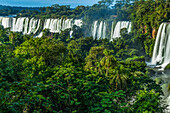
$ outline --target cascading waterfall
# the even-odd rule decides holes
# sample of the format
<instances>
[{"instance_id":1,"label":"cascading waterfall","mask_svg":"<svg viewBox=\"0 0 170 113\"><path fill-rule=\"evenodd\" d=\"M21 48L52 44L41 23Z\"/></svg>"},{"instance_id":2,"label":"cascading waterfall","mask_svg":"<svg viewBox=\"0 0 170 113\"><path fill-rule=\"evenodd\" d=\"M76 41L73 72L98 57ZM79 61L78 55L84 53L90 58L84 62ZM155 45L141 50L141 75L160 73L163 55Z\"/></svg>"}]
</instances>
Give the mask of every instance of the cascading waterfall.
<instances>
[{"instance_id":1,"label":"cascading waterfall","mask_svg":"<svg viewBox=\"0 0 170 113\"><path fill-rule=\"evenodd\" d=\"M1 25L5 28L10 28L12 25L12 21L13 19L7 17L3 17L1 20Z\"/></svg>"},{"instance_id":2,"label":"cascading waterfall","mask_svg":"<svg viewBox=\"0 0 170 113\"><path fill-rule=\"evenodd\" d=\"M29 23L29 28L28 30L27 28L28 32L24 34L32 34L30 33L36 34L40 26L41 21L38 19L31 18L30 22ZM28 25L27 23L26 25Z\"/></svg>"},{"instance_id":3,"label":"cascading waterfall","mask_svg":"<svg viewBox=\"0 0 170 113\"><path fill-rule=\"evenodd\" d=\"M72 29L75 24L76 26L80 27L84 24L83 23L81 19L77 19L75 20L71 23L71 25L70 38L72 38L73 30L74 29Z\"/></svg>"},{"instance_id":4,"label":"cascading waterfall","mask_svg":"<svg viewBox=\"0 0 170 113\"><path fill-rule=\"evenodd\" d=\"M35 35L39 32L37 31L41 31L45 29L50 29L48 30L52 33L59 33L67 29L71 29L70 33L70 37L72 37L73 31L73 26L75 25L79 27L80 27L84 24L83 23L81 19L45 19L45 21L44 22L39 19L30 18L32 19L30 19L26 17L17 18L1 17L0 18L0 24L4 26L4 28L11 28L11 31L16 32L21 32L25 35L26 34L33 34ZM104 21L94 21L91 28L92 29L90 33L93 38L98 40L101 39L109 38L109 34L106 33L106 30L109 24ZM111 36L111 40L112 42L114 38L120 37L120 30L123 28L127 28L128 34L131 30L131 22L125 21L119 21L114 28L112 21ZM36 37L42 37L43 33L44 32L40 32L38 36ZM43 22L43 26L41 30L40 24L41 26Z\"/></svg>"},{"instance_id":5,"label":"cascading waterfall","mask_svg":"<svg viewBox=\"0 0 170 113\"><path fill-rule=\"evenodd\" d=\"M24 27L24 22L25 18L18 18L17 20L13 18L14 22L13 20L13 29L12 27L11 31L16 32L22 32ZM16 23L15 24L15 22L16 22Z\"/></svg>"},{"instance_id":6,"label":"cascading waterfall","mask_svg":"<svg viewBox=\"0 0 170 113\"><path fill-rule=\"evenodd\" d=\"M115 22L112 22L111 31L111 40L112 42L112 38L114 33L114 26L115 28L114 23Z\"/></svg>"},{"instance_id":7,"label":"cascading waterfall","mask_svg":"<svg viewBox=\"0 0 170 113\"><path fill-rule=\"evenodd\" d=\"M81 19L78 19L74 20L74 25L76 25L80 27L84 24L83 23Z\"/></svg>"},{"instance_id":8,"label":"cascading waterfall","mask_svg":"<svg viewBox=\"0 0 170 113\"><path fill-rule=\"evenodd\" d=\"M102 21L101 22L95 21L94 20L92 27L92 33L91 33L93 37L93 39L96 39L97 37L97 40L101 39L105 39L106 37L106 23Z\"/></svg>"},{"instance_id":9,"label":"cascading waterfall","mask_svg":"<svg viewBox=\"0 0 170 113\"><path fill-rule=\"evenodd\" d=\"M31 18L29 23L29 19L24 17L18 18L17 18L1 17L0 20L0 24L5 28L10 28L11 31L16 32L23 32L23 34L31 34L31 33L35 34L38 30L40 26L40 20L38 19Z\"/></svg>"},{"instance_id":10,"label":"cascading waterfall","mask_svg":"<svg viewBox=\"0 0 170 113\"><path fill-rule=\"evenodd\" d=\"M105 39L106 37L106 23L104 22L103 26L103 30L102 39Z\"/></svg>"},{"instance_id":11,"label":"cascading waterfall","mask_svg":"<svg viewBox=\"0 0 170 113\"><path fill-rule=\"evenodd\" d=\"M163 70L170 62L170 24L168 23L162 23L159 28L157 35L156 40L154 47L154 48L151 64L153 65L157 65L157 66L162 68Z\"/></svg>"},{"instance_id":12,"label":"cascading waterfall","mask_svg":"<svg viewBox=\"0 0 170 113\"><path fill-rule=\"evenodd\" d=\"M67 20L63 20L62 25L62 30L64 31L66 29L72 28L72 21L74 20L70 19L65 19Z\"/></svg>"},{"instance_id":13,"label":"cascading waterfall","mask_svg":"<svg viewBox=\"0 0 170 113\"><path fill-rule=\"evenodd\" d=\"M93 25L92 32L93 39L94 39L96 38L97 30L98 25L97 27L98 21L95 21Z\"/></svg>"},{"instance_id":14,"label":"cascading waterfall","mask_svg":"<svg viewBox=\"0 0 170 113\"><path fill-rule=\"evenodd\" d=\"M72 29L74 25L81 27L82 25L82 20L78 19L77 20L69 19L46 19L44 23L44 25L43 29L48 29L51 31L49 32L56 33L60 33L60 32L70 28L71 29L70 34L71 36L73 32ZM42 33L43 35L42 31L37 37L42 37Z\"/></svg>"},{"instance_id":15,"label":"cascading waterfall","mask_svg":"<svg viewBox=\"0 0 170 113\"><path fill-rule=\"evenodd\" d=\"M30 19L25 17L17 18L1 17L0 18L0 25L1 25L5 28L10 28L11 31L16 32L22 32L24 34L35 34L39 31L40 27L41 21L40 19L36 19L32 18ZM73 31L72 32L72 27L75 25L81 27L82 25L82 20L80 19L72 20L74 19L46 19L43 26L43 29L48 29L51 31L49 32L56 33L60 33L60 32L70 28L71 30L70 35L72 35ZM42 35L42 31L38 36L41 37Z\"/></svg>"},{"instance_id":16,"label":"cascading waterfall","mask_svg":"<svg viewBox=\"0 0 170 113\"><path fill-rule=\"evenodd\" d=\"M102 31L103 25L103 21L101 21L98 29L97 39L100 40L98 39L102 38Z\"/></svg>"},{"instance_id":17,"label":"cascading waterfall","mask_svg":"<svg viewBox=\"0 0 170 113\"><path fill-rule=\"evenodd\" d=\"M26 18L25 21L24 29L23 34L27 34L28 30L29 26L28 28L29 22L29 18Z\"/></svg>"},{"instance_id":18,"label":"cascading waterfall","mask_svg":"<svg viewBox=\"0 0 170 113\"><path fill-rule=\"evenodd\" d=\"M121 29L126 28L127 28L128 33L131 32L131 22L127 21L119 21L119 23L118 21L116 25L114 28L113 26L114 23L112 23L111 37L111 40L109 41L113 41L113 39L121 37L120 33ZM113 27L114 29L113 31Z\"/></svg>"}]
</instances>

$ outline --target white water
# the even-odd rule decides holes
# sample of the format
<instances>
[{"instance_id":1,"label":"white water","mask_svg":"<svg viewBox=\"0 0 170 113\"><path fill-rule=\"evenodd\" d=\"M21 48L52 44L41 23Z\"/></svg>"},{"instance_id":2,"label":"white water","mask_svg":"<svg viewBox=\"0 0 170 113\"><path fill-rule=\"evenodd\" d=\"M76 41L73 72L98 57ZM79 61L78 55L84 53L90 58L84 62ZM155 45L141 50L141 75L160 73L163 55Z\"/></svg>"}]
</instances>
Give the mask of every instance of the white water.
<instances>
[{"instance_id":1,"label":"white water","mask_svg":"<svg viewBox=\"0 0 170 113\"><path fill-rule=\"evenodd\" d=\"M10 28L11 31L16 32L22 32L24 34L31 34L31 33L35 34L38 30L40 26L40 23L41 21L37 19L31 18L29 21L29 19L24 17L18 18L17 18L1 17L0 20L0 24L5 28Z\"/></svg>"},{"instance_id":2,"label":"white water","mask_svg":"<svg viewBox=\"0 0 170 113\"><path fill-rule=\"evenodd\" d=\"M49 32L56 33L60 33L60 32L70 28L71 30L74 25L81 27L82 25L83 24L81 19L75 19L77 20L69 19L46 19L45 22L43 22L39 19L30 18L32 19L30 19L25 17L17 18L1 17L0 18L0 25L1 25L5 28L10 28L11 31L16 32L22 32L24 34L36 34L40 29L41 31L40 27L41 23L44 23L43 28L44 29L48 29L51 31ZM42 36L42 33L40 33L39 36ZM72 33L73 32L70 32L70 36Z\"/></svg>"},{"instance_id":3,"label":"white water","mask_svg":"<svg viewBox=\"0 0 170 113\"><path fill-rule=\"evenodd\" d=\"M32 34L30 33L36 34L40 26L41 21L38 19L31 18L30 22L29 23L29 28L25 29L29 32L24 33L27 34ZM27 22L25 25L26 26L28 26Z\"/></svg>"},{"instance_id":4,"label":"white water","mask_svg":"<svg viewBox=\"0 0 170 113\"><path fill-rule=\"evenodd\" d=\"M117 23L115 27L115 29L113 26L114 23L112 23L111 37L111 40L109 41L113 41L113 39L121 37L120 33L121 29L126 28L127 28L128 33L131 32L131 22L127 21L121 21L117 22ZM114 29L113 31L113 27Z\"/></svg>"},{"instance_id":5,"label":"white water","mask_svg":"<svg viewBox=\"0 0 170 113\"><path fill-rule=\"evenodd\" d=\"M153 53L151 64L153 65L157 65L157 66L162 68L163 70L170 62L170 24L168 23L162 23L159 28L156 39Z\"/></svg>"},{"instance_id":6,"label":"white water","mask_svg":"<svg viewBox=\"0 0 170 113\"><path fill-rule=\"evenodd\" d=\"M151 78L156 81L161 83L160 84L160 85L162 89L162 91L164 95L163 97L162 95L162 100L160 101L163 101L163 104L167 104L168 106L165 112L166 113L170 113L170 92L168 86L170 83L170 70L169 69L165 70L163 71L165 72L161 72L157 70L153 70L151 71L156 73L150 73Z\"/></svg>"},{"instance_id":7,"label":"white water","mask_svg":"<svg viewBox=\"0 0 170 113\"><path fill-rule=\"evenodd\" d=\"M74 19L76 20L70 19L45 19L45 21L38 19L31 18L31 19L24 17L18 18L0 17L0 24L4 26L4 28L10 28L11 31L16 32L21 32L25 35L26 34L30 34L37 35L39 31L40 32L38 36L35 37L42 37L43 34L42 30L47 29L52 33L59 33L67 29L70 29L70 37L72 37L73 31L73 26L75 25L79 27L80 27L84 24L83 23L81 19ZM109 34L107 34L106 29L111 29L106 27L108 27L105 21L94 21L91 27L92 31L91 29L92 32L90 33L93 38L98 40L101 39L109 38ZM111 33L111 41L115 38L120 37L120 30L123 28L127 28L128 34L131 30L131 22L125 21L119 21L114 28L112 24Z\"/></svg>"},{"instance_id":8,"label":"white water","mask_svg":"<svg viewBox=\"0 0 170 113\"><path fill-rule=\"evenodd\" d=\"M98 22L99 21L95 21L93 25L92 32L93 39L95 40L97 32L97 30L98 24L97 26Z\"/></svg>"},{"instance_id":9,"label":"white water","mask_svg":"<svg viewBox=\"0 0 170 113\"><path fill-rule=\"evenodd\" d=\"M11 27L12 21L12 19L6 17L2 17L1 20L1 25L5 28L7 28Z\"/></svg>"},{"instance_id":10,"label":"white water","mask_svg":"<svg viewBox=\"0 0 170 113\"><path fill-rule=\"evenodd\" d=\"M164 81L161 84L163 92L165 96L164 97L165 101L169 106L167 108L169 109L165 112L169 113L170 112L170 91L168 90L168 86L170 83L170 70L164 70L166 66L170 63L170 23L162 23L159 28L158 30L156 39L154 47L152 59L150 63L148 63L148 66L156 67L160 67L157 69L155 69L163 73L159 74L156 73L155 77L158 78L162 78L160 79Z\"/></svg>"},{"instance_id":11,"label":"white water","mask_svg":"<svg viewBox=\"0 0 170 113\"><path fill-rule=\"evenodd\" d=\"M70 34L71 35L72 35L73 32L72 29L74 25L81 27L82 25L82 20L78 19L77 20L69 19L46 19L44 23L44 25L43 29L48 29L51 31L49 32L56 33L60 33L60 32L70 28L71 29ZM42 32L36 37L42 37L43 33ZM73 36L71 36L69 36L71 37Z\"/></svg>"},{"instance_id":12,"label":"white water","mask_svg":"<svg viewBox=\"0 0 170 113\"><path fill-rule=\"evenodd\" d=\"M105 39L106 37L106 23L102 21L101 22L95 21L94 20L92 27L92 33L91 33L93 37L93 39L97 39L97 40L101 39Z\"/></svg>"}]
</instances>

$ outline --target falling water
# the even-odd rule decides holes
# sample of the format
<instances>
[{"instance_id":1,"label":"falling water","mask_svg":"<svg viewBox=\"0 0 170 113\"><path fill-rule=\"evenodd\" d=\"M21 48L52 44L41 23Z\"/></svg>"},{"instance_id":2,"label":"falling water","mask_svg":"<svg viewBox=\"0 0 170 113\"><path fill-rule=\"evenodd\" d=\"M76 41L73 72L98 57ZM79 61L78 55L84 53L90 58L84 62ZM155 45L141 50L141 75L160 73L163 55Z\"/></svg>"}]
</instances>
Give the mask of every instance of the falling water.
<instances>
[{"instance_id":1,"label":"falling water","mask_svg":"<svg viewBox=\"0 0 170 113\"><path fill-rule=\"evenodd\" d=\"M11 28L11 31L16 32L21 32L24 34L34 34L34 35L38 33L38 31L42 31L42 29L49 29L50 32L53 33L59 33L67 29L70 29L70 37L73 37L71 36L73 33L73 26L75 25L79 27L80 27L84 24L83 23L81 19L45 19L45 21L44 22L39 19L37 19L31 18L31 19L24 17L18 18L0 17L0 24L4 26L4 28ZM91 28L92 29L90 34L93 36L93 39L103 39L108 38L109 34L106 33L106 29L109 29L106 27L108 27L105 21L94 21ZM111 41L115 38L120 37L120 30L123 28L127 28L128 34L131 30L131 22L125 21L119 21L116 25L114 29L113 24L112 22L111 35ZM43 32L40 32L38 36L38 37L42 37ZM41 29L40 25L42 25L43 22L43 26L41 30L40 27Z\"/></svg>"},{"instance_id":2,"label":"falling water","mask_svg":"<svg viewBox=\"0 0 170 113\"><path fill-rule=\"evenodd\" d=\"M27 31L29 23L29 18L26 18L25 21L23 34L27 34L28 30Z\"/></svg>"},{"instance_id":3,"label":"falling water","mask_svg":"<svg viewBox=\"0 0 170 113\"><path fill-rule=\"evenodd\" d=\"M157 65L158 67L162 67L163 70L170 62L170 24L168 23L162 23L159 28L157 35L155 44L151 63L153 65Z\"/></svg>"},{"instance_id":4,"label":"falling water","mask_svg":"<svg viewBox=\"0 0 170 113\"><path fill-rule=\"evenodd\" d=\"M70 34L71 36L73 32L72 29L74 25L81 27L82 25L82 20L78 19L77 20L69 19L46 19L44 23L44 25L43 29L48 29L51 31L49 32L56 33L60 33L60 32L70 28L71 29ZM42 31L37 37L42 37L42 33L43 35Z\"/></svg>"},{"instance_id":5,"label":"falling water","mask_svg":"<svg viewBox=\"0 0 170 113\"><path fill-rule=\"evenodd\" d=\"M9 26L13 28L11 30L15 32L22 32L24 27L24 22L25 18L19 18L16 20L17 19L12 19L14 20L13 25L14 26Z\"/></svg>"},{"instance_id":6,"label":"falling water","mask_svg":"<svg viewBox=\"0 0 170 113\"><path fill-rule=\"evenodd\" d=\"M27 33L25 34L31 34L31 33L35 34L38 30L40 26L40 22L42 22L38 19L31 18L30 22L29 23L29 28Z\"/></svg>"},{"instance_id":7,"label":"falling water","mask_svg":"<svg viewBox=\"0 0 170 113\"><path fill-rule=\"evenodd\" d=\"M16 32L22 32L24 34L36 34L40 29L41 21L40 19L36 19L32 18L30 19L25 17L17 18L1 17L0 18L0 25L1 25L5 28L10 28L11 31ZM72 35L73 31L72 29L74 25L81 27L82 25L83 24L81 19L74 19L76 20L70 19L46 19L43 26L43 29L48 29L51 31L49 32L56 33L60 33L60 32L70 28L72 32L70 32L70 35ZM41 33L37 36L42 36L42 31Z\"/></svg>"},{"instance_id":8,"label":"falling water","mask_svg":"<svg viewBox=\"0 0 170 113\"><path fill-rule=\"evenodd\" d=\"M106 23L104 21L98 22L99 21L94 21L92 27L92 33L91 33L93 37L93 39L96 39L97 37L97 40L106 38ZM99 24L98 25L98 23L99 23Z\"/></svg>"},{"instance_id":9,"label":"falling water","mask_svg":"<svg viewBox=\"0 0 170 113\"><path fill-rule=\"evenodd\" d=\"M12 19L11 18L3 17L1 21L1 25L5 28L10 28L12 25Z\"/></svg>"},{"instance_id":10,"label":"falling water","mask_svg":"<svg viewBox=\"0 0 170 113\"><path fill-rule=\"evenodd\" d=\"M111 32L112 30L111 35L111 41L113 41L113 39L121 37L120 33L121 29L126 28L127 28L128 33L131 32L131 22L127 21L119 21L119 23L118 21L115 27L115 29L113 26L114 23L112 23L112 28ZM113 27L114 29L113 31Z\"/></svg>"},{"instance_id":11,"label":"falling water","mask_svg":"<svg viewBox=\"0 0 170 113\"><path fill-rule=\"evenodd\" d=\"M103 30L102 39L105 39L106 37L106 23L104 22L103 26Z\"/></svg>"},{"instance_id":12,"label":"falling water","mask_svg":"<svg viewBox=\"0 0 170 113\"><path fill-rule=\"evenodd\" d=\"M97 32L96 34L97 30L98 25L97 27L98 21L95 21L92 29L92 35L94 40L96 37Z\"/></svg>"},{"instance_id":13,"label":"falling water","mask_svg":"<svg viewBox=\"0 0 170 113\"><path fill-rule=\"evenodd\" d=\"M153 67L157 67L157 68L153 70L156 70L156 72L155 76L152 77L159 78L161 79L162 92L163 90L165 102L169 105L166 112L170 113L170 95L169 95L170 93L168 89L168 85L170 84L170 70L168 69L164 70L166 66L170 63L170 24L168 23L162 23L159 28L157 34L155 43L153 53L153 55L150 63L147 63L147 65ZM159 71L163 73L158 73Z\"/></svg>"},{"instance_id":14,"label":"falling water","mask_svg":"<svg viewBox=\"0 0 170 113\"><path fill-rule=\"evenodd\" d=\"M102 38L102 31L103 25L103 21L101 21L98 29L97 39L100 40L98 39Z\"/></svg>"}]
</instances>

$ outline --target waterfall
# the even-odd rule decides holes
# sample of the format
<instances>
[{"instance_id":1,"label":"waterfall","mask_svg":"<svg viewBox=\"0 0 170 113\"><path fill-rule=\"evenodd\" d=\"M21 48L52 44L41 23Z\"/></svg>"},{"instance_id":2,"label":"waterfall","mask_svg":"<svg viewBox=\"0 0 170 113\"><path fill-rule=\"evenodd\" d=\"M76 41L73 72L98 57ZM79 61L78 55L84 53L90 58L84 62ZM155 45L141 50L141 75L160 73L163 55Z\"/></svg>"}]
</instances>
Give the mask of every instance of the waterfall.
<instances>
[{"instance_id":1,"label":"waterfall","mask_svg":"<svg viewBox=\"0 0 170 113\"><path fill-rule=\"evenodd\" d=\"M36 27L34 32L32 33L35 34L36 34L40 27L41 20L40 19L37 21L38 23L37 29Z\"/></svg>"},{"instance_id":2,"label":"waterfall","mask_svg":"<svg viewBox=\"0 0 170 113\"><path fill-rule=\"evenodd\" d=\"M94 39L96 38L97 30L98 25L97 27L98 21L95 21L93 25L92 32L93 39Z\"/></svg>"},{"instance_id":3,"label":"waterfall","mask_svg":"<svg viewBox=\"0 0 170 113\"><path fill-rule=\"evenodd\" d=\"M74 20L70 19L65 19L67 20L63 20L62 27L62 31L64 31L66 29L72 28L73 25L72 22Z\"/></svg>"},{"instance_id":4,"label":"waterfall","mask_svg":"<svg viewBox=\"0 0 170 113\"><path fill-rule=\"evenodd\" d=\"M12 25L12 19L7 17L2 17L1 20L1 25L5 28L10 28Z\"/></svg>"},{"instance_id":5,"label":"waterfall","mask_svg":"<svg viewBox=\"0 0 170 113\"><path fill-rule=\"evenodd\" d=\"M112 30L111 30L111 41L113 41L113 39L118 38L122 36L120 34L121 29L123 29L123 28L127 28L128 33L131 32L131 22L128 21L118 21L116 25L115 28L113 26L114 23L112 22ZM114 30L113 30L114 29Z\"/></svg>"},{"instance_id":6,"label":"waterfall","mask_svg":"<svg viewBox=\"0 0 170 113\"><path fill-rule=\"evenodd\" d=\"M42 22L38 19L31 18L31 19L29 23L29 28L25 29L29 31L25 34L29 34L33 33L33 34L37 33L38 30L40 26L40 22ZM26 25L28 26L27 22Z\"/></svg>"},{"instance_id":7,"label":"waterfall","mask_svg":"<svg viewBox=\"0 0 170 113\"><path fill-rule=\"evenodd\" d=\"M98 29L97 39L100 40L98 39L102 38L102 31L103 25L103 21L101 21Z\"/></svg>"},{"instance_id":8,"label":"waterfall","mask_svg":"<svg viewBox=\"0 0 170 113\"><path fill-rule=\"evenodd\" d=\"M16 32L21 32L25 35L26 34L34 34L34 35L38 33L38 31L46 29L49 29L49 32L54 33L59 33L67 29L70 29L70 37L72 37L73 31L73 26L75 25L79 27L80 27L83 25L83 21L80 19L46 19L43 21L39 19L32 18L30 19L26 17L17 18L1 17L0 18L0 24L6 28L11 28L11 31ZM94 21L92 25L91 26L91 33L89 33L93 38L98 40L101 39L109 38L109 34L106 33L107 30L105 29L111 29L107 27L110 25L104 21ZM131 22L125 21L119 21L114 28L114 22L112 22L111 35L111 40L112 42L114 38L121 37L120 34L120 30L123 28L127 28L128 34L131 30ZM41 31L37 37L42 37L43 33ZM40 25L42 25L43 26L41 30L40 27L41 29ZM43 25L42 24L43 22Z\"/></svg>"},{"instance_id":9,"label":"waterfall","mask_svg":"<svg viewBox=\"0 0 170 113\"><path fill-rule=\"evenodd\" d=\"M115 25L114 27L114 22L112 22L111 33L111 40L109 41L113 41L112 38L114 33L114 29Z\"/></svg>"},{"instance_id":10,"label":"waterfall","mask_svg":"<svg viewBox=\"0 0 170 113\"><path fill-rule=\"evenodd\" d=\"M81 27L82 25L82 20L78 19L77 20L69 19L46 19L44 23L44 25L43 29L49 29L51 33L60 33L60 32L70 28L71 29L70 34L71 36L73 32L72 29L74 25ZM42 33L43 35L42 31L37 37L42 37Z\"/></svg>"},{"instance_id":11,"label":"waterfall","mask_svg":"<svg viewBox=\"0 0 170 113\"><path fill-rule=\"evenodd\" d=\"M81 19L77 19L75 20L74 21L74 25L81 27L83 24L82 20Z\"/></svg>"},{"instance_id":12,"label":"waterfall","mask_svg":"<svg viewBox=\"0 0 170 113\"><path fill-rule=\"evenodd\" d=\"M16 20L17 19L13 19L13 25L9 27L11 27L11 31L16 32L22 32L24 27L24 22L25 18L19 18Z\"/></svg>"},{"instance_id":13,"label":"waterfall","mask_svg":"<svg viewBox=\"0 0 170 113\"><path fill-rule=\"evenodd\" d=\"M11 31L16 32L22 32L24 34L29 34L33 33L33 34L37 33L38 29L39 31L40 24L40 20L38 19L31 18L29 21L29 18L22 17L20 18L13 18L5 17L1 17L0 20L0 24L5 28L10 28Z\"/></svg>"},{"instance_id":14,"label":"waterfall","mask_svg":"<svg viewBox=\"0 0 170 113\"><path fill-rule=\"evenodd\" d=\"M27 34L28 30L27 31L29 23L29 18L26 18L25 21L23 34Z\"/></svg>"},{"instance_id":15,"label":"waterfall","mask_svg":"<svg viewBox=\"0 0 170 113\"><path fill-rule=\"evenodd\" d=\"M25 35L26 34L36 34L40 29L41 21L40 19L36 19L32 18L30 19L25 17L17 18L4 17L0 17L0 25L1 25L5 28L10 28L11 31L16 32L21 32ZM43 29L48 29L51 31L49 32L56 33L60 33L60 32L70 28L71 30L70 35L72 35L73 31L72 29L74 25L81 27L83 23L81 19L74 19L76 20L70 19L45 19L43 27ZM42 36L42 32L37 36L40 37Z\"/></svg>"},{"instance_id":16,"label":"waterfall","mask_svg":"<svg viewBox=\"0 0 170 113\"><path fill-rule=\"evenodd\" d=\"M157 65L163 68L164 69L170 62L170 24L168 23L162 23L159 28L158 31L155 44L154 47L152 59L151 64L153 65Z\"/></svg>"},{"instance_id":17,"label":"waterfall","mask_svg":"<svg viewBox=\"0 0 170 113\"><path fill-rule=\"evenodd\" d=\"M77 25L77 26L81 27L82 23L82 19L80 22L80 20L66 19L47 19L45 20L44 29L48 29L51 31L49 32L55 33L60 32L73 27L73 25Z\"/></svg>"},{"instance_id":18,"label":"waterfall","mask_svg":"<svg viewBox=\"0 0 170 113\"><path fill-rule=\"evenodd\" d=\"M106 23L102 21L101 22L95 21L94 21L92 25L92 29L91 27L92 31L92 33L91 33L93 37L93 39L96 39L97 37L97 40L106 38ZM98 25L98 23L99 23L99 24Z\"/></svg>"},{"instance_id":19,"label":"waterfall","mask_svg":"<svg viewBox=\"0 0 170 113\"><path fill-rule=\"evenodd\" d=\"M106 23L104 21L103 28L103 32L102 39L105 39L106 37Z\"/></svg>"}]
</instances>

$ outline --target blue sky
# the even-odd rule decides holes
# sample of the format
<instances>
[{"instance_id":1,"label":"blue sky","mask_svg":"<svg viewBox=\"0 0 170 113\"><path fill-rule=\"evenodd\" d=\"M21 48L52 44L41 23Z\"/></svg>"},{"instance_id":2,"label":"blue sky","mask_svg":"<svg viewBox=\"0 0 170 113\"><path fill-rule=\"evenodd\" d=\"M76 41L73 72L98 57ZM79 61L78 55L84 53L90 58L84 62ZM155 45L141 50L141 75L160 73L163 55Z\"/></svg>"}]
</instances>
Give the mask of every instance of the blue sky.
<instances>
[{"instance_id":1,"label":"blue sky","mask_svg":"<svg viewBox=\"0 0 170 113\"><path fill-rule=\"evenodd\" d=\"M78 5L92 5L98 2L100 0L0 0L0 5L4 5L17 6L21 6L26 7L24 6L34 7L39 6L37 7L42 6L51 6L53 4L67 5L71 5L71 7L76 7Z\"/></svg>"}]
</instances>

